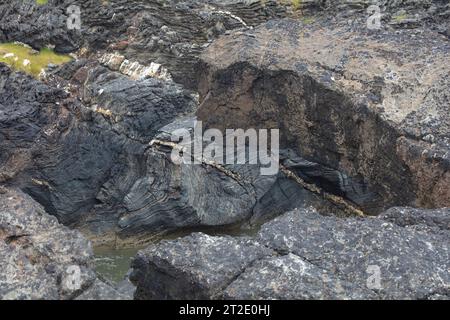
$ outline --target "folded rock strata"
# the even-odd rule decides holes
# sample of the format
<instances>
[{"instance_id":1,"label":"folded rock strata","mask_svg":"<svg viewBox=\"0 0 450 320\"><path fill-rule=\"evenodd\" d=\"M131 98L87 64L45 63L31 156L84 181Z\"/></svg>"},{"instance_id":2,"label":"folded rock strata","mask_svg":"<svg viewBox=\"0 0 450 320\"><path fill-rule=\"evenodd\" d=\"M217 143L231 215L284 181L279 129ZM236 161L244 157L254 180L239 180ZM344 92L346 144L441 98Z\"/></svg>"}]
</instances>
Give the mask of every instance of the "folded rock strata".
<instances>
[{"instance_id":1,"label":"folded rock strata","mask_svg":"<svg viewBox=\"0 0 450 320\"><path fill-rule=\"evenodd\" d=\"M342 215L341 209L308 191L281 172L275 175L265 176L260 174L260 165L223 164L203 158L198 160L199 164L174 163L172 156L175 147L192 147L193 139L189 145L175 144L170 135L180 129L193 132L196 119L192 117L184 117L160 129L146 152L146 170L130 189L124 200L125 213L119 219L119 234L124 238L147 233L157 233L178 228L218 226L224 226L247 222L254 225L296 207L313 206L323 210L333 208Z\"/></svg>"},{"instance_id":2,"label":"folded rock strata","mask_svg":"<svg viewBox=\"0 0 450 320\"><path fill-rule=\"evenodd\" d=\"M163 126L180 114L192 112L196 104L193 97L176 84L151 78L135 81L97 65L85 66L86 61L79 61L63 68L58 75L52 75L48 85L21 74L12 72L5 65L0 65L1 89L3 93L0 97L0 179L2 183L20 188L30 194L44 206L49 213L58 217L59 221L67 225L78 226L89 223L93 233L101 233L116 226L122 199L141 175L145 167L144 151L159 127ZM56 80L59 85L51 85Z\"/></svg>"}]
</instances>

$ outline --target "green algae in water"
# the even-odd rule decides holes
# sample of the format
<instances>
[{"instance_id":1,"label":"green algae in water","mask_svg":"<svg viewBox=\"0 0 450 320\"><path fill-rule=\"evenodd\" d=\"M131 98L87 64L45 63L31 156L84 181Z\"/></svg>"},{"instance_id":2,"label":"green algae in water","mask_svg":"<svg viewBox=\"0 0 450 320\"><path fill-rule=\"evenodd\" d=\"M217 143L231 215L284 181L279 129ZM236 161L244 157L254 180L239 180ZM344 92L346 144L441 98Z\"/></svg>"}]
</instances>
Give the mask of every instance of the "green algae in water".
<instances>
[{"instance_id":1,"label":"green algae in water","mask_svg":"<svg viewBox=\"0 0 450 320\"><path fill-rule=\"evenodd\" d=\"M4 43L0 45L0 61L8 65L16 71L21 71L29 74L37 78L43 69L45 70L49 64L59 65L73 60L70 56L55 53L52 49L44 48L38 52L25 45L17 43Z\"/></svg>"},{"instance_id":2,"label":"green algae in water","mask_svg":"<svg viewBox=\"0 0 450 320\"><path fill-rule=\"evenodd\" d=\"M120 249L116 249L108 247L95 247L94 250L95 262L95 266L96 272L104 278L114 283L118 283L124 279L130 267L131 262L141 248Z\"/></svg>"},{"instance_id":3,"label":"green algae in water","mask_svg":"<svg viewBox=\"0 0 450 320\"><path fill-rule=\"evenodd\" d=\"M145 248L150 245L154 245L163 240L172 240L187 236L195 232L201 232L213 236L220 236L229 235L238 237L239 236L254 236L260 228L260 224L252 228L244 227L240 224L218 227L207 227L187 228L173 232L167 233L160 237L151 238L152 240L132 248L116 248L112 246L100 246L94 247L94 252L95 270L101 277L116 284L124 280L131 267L131 263L138 251Z\"/></svg>"}]
</instances>

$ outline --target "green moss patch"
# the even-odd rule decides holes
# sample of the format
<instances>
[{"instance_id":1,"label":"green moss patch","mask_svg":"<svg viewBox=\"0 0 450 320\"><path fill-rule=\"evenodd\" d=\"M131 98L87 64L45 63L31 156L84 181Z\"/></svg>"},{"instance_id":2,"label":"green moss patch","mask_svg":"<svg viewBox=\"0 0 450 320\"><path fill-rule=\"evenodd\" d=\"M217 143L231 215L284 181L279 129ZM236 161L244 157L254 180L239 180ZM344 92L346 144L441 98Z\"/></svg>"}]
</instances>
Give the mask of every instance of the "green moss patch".
<instances>
[{"instance_id":1,"label":"green moss patch","mask_svg":"<svg viewBox=\"0 0 450 320\"><path fill-rule=\"evenodd\" d=\"M42 49L38 52L25 45L16 43L4 43L0 45L0 62L6 63L8 65L13 69L17 71L22 71L32 75L37 78L41 71L46 69L49 64L59 65L68 62L72 60L71 56L58 54L52 50L47 48Z\"/></svg>"}]
</instances>

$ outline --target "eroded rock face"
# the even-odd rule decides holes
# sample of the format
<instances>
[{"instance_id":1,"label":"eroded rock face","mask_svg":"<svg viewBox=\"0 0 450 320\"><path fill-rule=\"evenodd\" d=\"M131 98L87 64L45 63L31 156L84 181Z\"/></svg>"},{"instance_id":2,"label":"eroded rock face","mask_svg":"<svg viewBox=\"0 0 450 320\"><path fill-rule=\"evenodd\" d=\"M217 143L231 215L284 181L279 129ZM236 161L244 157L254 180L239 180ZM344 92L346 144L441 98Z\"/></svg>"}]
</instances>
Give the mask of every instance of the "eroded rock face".
<instances>
[{"instance_id":1,"label":"eroded rock face","mask_svg":"<svg viewBox=\"0 0 450 320\"><path fill-rule=\"evenodd\" d=\"M133 263L134 270L131 279L138 287L134 298L141 299L196 297L200 298L267 299L431 299L436 297L449 298L449 249L448 235L407 228L385 221L393 213L387 213L383 218L345 219L322 216L314 210L302 209L287 213L265 224L254 239L242 238L214 237L197 233L178 240L166 241L140 251ZM398 209L397 221L407 220L413 214L409 208ZM443 220L447 220L450 212L447 208L430 214ZM372 282L374 272L379 272L379 281Z\"/></svg>"},{"instance_id":2,"label":"eroded rock face","mask_svg":"<svg viewBox=\"0 0 450 320\"><path fill-rule=\"evenodd\" d=\"M367 213L378 213L391 206L412 204L417 206L438 207L450 205L449 110L448 88L450 59L448 38L428 29L391 31L387 30L369 31L363 22L350 25L318 18L314 23L303 23L290 19L271 21L252 30L221 37L203 52L199 75L200 107L197 114L208 128L279 128L283 146L292 148L306 159L339 171L361 183L373 196L355 200Z\"/></svg>"},{"instance_id":3,"label":"eroded rock face","mask_svg":"<svg viewBox=\"0 0 450 320\"><path fill-rule=\"evenodd\" d=\"M273 175L261 175L261 164L226 164L212 160L206 156L195 156L188 151L193 152L194 137L188 142L176 144L178 135L171 135L181 129L192 132L196 122L195 117L183 117L162 128L152 141L145 154L146 169L129 190L122 202L125 210L118 223L120 228L118 234L123 238L134 237L140 234L151 233L157 234L182 228L197 227L214 227L242 224L254 226L294 208L313 206L324 213L334 209L334 213L344 215L343 209L333 203L323 199L317 194L312 193L280 171ZM189 147L183 151L199 163L175 162L173 156L178 147ZM316 171L316 177L326 176L326 172Z\"/></svg>"},{"instance_id":4,"label":"eroded rock face","mask_svg":"<svg viewBox=\"0 0 450 320\"><path fill-rule=\"evenodd\" d=\"M94 64L87 66L85 60L63 67L59 74L51 77L47 85L22 74L13 73L6 66L1 65L0 123L1 141L0 179L2 183L16 186L29 193L64 224L81 226L85 219L92 233L102 233L115 227L121 211L121 201L145 169L145 149L159 127L163 126L180 114L192 112L196 104L194 98L176 84L151 78L135 81ZM58 85L51 85L57 81Z\"/></svg>"},{"instance_id":5,"label":"eroded rock face","mask_svg":"<svg viewBox=\"0 0 450 320\"><path fill-rule=\"evenodd\" d=\"M109 52L120 52L130 60L139 62L144 65L148 65L152 62L161 64L173 72L174 79L190 88L195 88L195 78L194 67L199 53L206 43L229 30L240 28L248 28L273 18L286 16L286 6L276 1L268 1L264 3L259 1L213 0L203 0L167 1L162 0L140 1L114 0L110 1L82 0L75 2L68 0L61 1L51 0L45 5L36 5L36 0L26 0L22 1L9 1L0 5L0 41L21 41L27 43L37 49L53 44L57 52L72 52L82 48L89 55L97 55L100 51ZM74 4L80 7L81 29L68 29L67 22L70 13L66 10Z\"/></svg>"},{"instance_id":6,"label":"eroded rock face","mask_svg":"<svg viewBox=\"0 0 450 320\"><path fill-rule=\"evenodd\" d=\"M124 299L128 298L109 285L99 280L93 270L93 255L91 245L79 232L60 225L55 217L48 215L41 206L30 197L20 191L2 188L0 190L0 299L71 299L81 295L81 299L88 299L89 297L86 292L96 289L99 294L96 298L107 297L114 297Z\"/></svg>"}]
</instances>

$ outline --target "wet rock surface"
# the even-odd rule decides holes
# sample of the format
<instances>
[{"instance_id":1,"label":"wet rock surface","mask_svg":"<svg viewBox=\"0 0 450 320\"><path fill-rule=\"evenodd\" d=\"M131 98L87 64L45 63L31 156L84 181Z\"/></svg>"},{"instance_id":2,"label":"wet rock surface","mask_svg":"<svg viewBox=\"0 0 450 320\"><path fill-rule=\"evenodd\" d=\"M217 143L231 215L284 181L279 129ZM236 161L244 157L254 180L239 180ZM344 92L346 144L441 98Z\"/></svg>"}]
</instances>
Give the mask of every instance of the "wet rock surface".
<instances>
[{"instance_id":1,"label":"wet rock surface","mask_svg":"<svg viewBox=\"0 0 450 320\"><path fill-rule=\"evenodd\" d=\"M1 188L0 193L0 268L0 299L49 299L53 300L60 299L118 298L123 299L127 297L121 294L112 287L98 279L93 269L93 261L91 245L78 231L68 229L57 222L56 218L46 213L44 209L29 196L20 191ZM94 297L92 291L97 293Z\"/></svg>"},{"instance_id":2,"label":"wet rock surface","mask_svg":"<svg viewBox=\"0 0 450 320\"><path fill-rule=\"evenodd\" d=\"M449 298L449 239L442 235L422 232L387 222L384 218L346 219L322 216L315 211L302 209L289 212L263 225L261 231L251 240L253 255L247 253L250 248L237 245L241 239L235 238L232 245L229 238L213 237L202 234L196 234L174 241L166 241L162 244L149 247L138 254L133 263L134 270L132 280L137 286L135 298L183 298L182 295L170 294L182 290L180 282L189 282L191 288L204 285L212 286L214 294L202 295L201 298L216 298L219 291L224 298L243 299L427 299L438 295ZM226 263L219 264L228 271L217 272L215 265L225 255L233 255L233 265L239 263L246 267L233 269ZM211 277L222 277L230 270L234 270L227 278L228 286L207 280ZM260 251L254 248L262 245L270 253L254 259ZM379 282L371 282L372 271L379 272ZM166 275L161 286L154 285L160 274ZM408 213L402 217L407 219Z\"/></svg>"}]
</instances>

